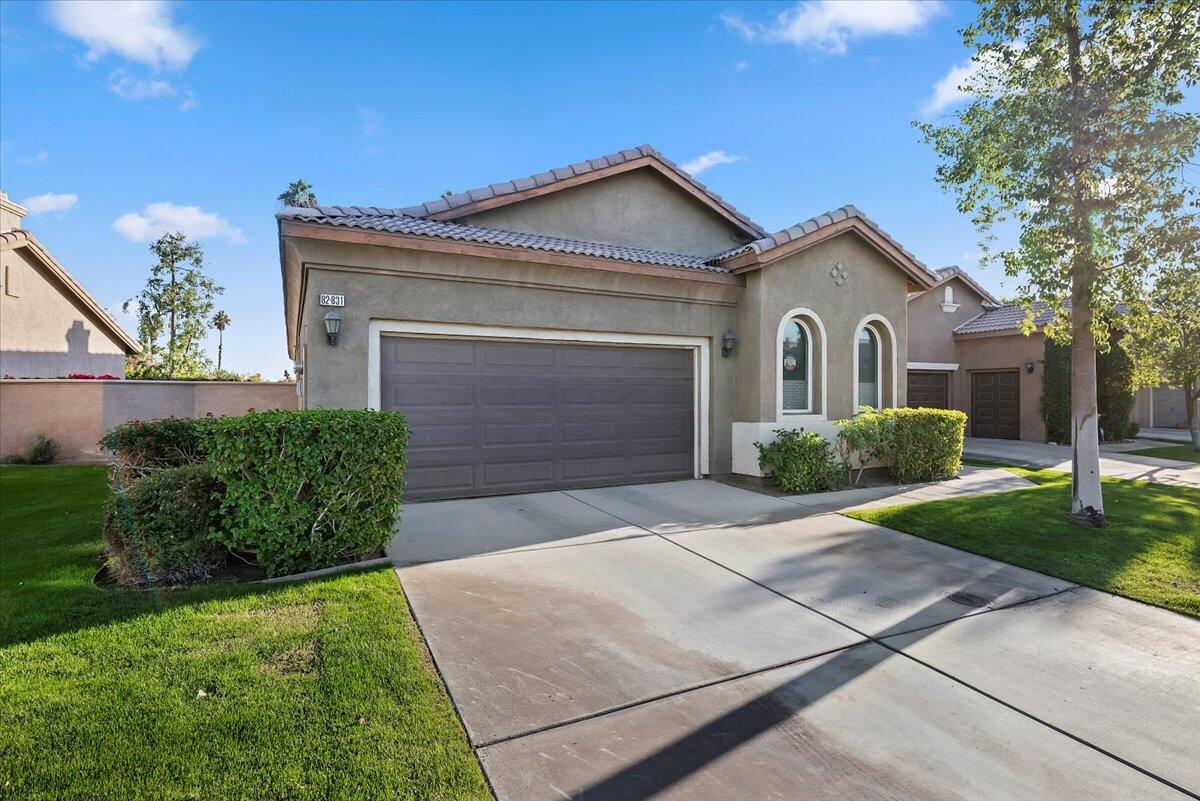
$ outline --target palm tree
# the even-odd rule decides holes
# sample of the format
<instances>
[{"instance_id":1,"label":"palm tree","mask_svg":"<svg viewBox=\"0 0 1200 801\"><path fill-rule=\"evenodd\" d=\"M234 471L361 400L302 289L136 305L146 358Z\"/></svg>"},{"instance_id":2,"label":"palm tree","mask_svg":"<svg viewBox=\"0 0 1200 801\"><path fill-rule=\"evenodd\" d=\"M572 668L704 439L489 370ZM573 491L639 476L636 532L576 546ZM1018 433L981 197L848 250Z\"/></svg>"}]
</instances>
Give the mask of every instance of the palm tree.
<instances>
[{"instance_id":1,"label":"palm tree","mask_svg":"<svg viewBox=\"0 0 1200 801\"><path fill-rule=\"evenodd\" d=\"M215 312L210 324L217 329L219 333L217 371L221 370L223 343L223 332L227 326L232 322L228 314L222 310Z\"/></svg>"},{"instance_id":2,"label":"palm tree","mask_svg":"<svg viewBox=\"0 0 1200 801\"><path fill-rule=\"evenodd\" d=\"M312 186L302 179L291 182L288 187L278 198L285 206L312 208L318 207L317 200Z\"/></svg>"}]
</instances>

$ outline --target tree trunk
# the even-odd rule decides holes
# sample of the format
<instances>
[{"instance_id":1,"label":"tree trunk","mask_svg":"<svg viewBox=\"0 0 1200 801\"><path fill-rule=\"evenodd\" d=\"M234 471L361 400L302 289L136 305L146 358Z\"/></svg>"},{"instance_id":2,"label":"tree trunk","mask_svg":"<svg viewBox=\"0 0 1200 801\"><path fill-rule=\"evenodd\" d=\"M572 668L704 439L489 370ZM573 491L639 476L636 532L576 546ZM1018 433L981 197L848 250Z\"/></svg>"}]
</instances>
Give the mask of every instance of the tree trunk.
<instances>
[{"instance_id":1,"label":"tree trunk","mask_svg":"<svg viewBox=\"0 0 1200 801\"><path fill-rule=\"evenodd\" d=\"M170 269L170 300L168 341L167 364L168 378L175 378L176 334L176 269L173 263Z\"/></svg>"},{"instance_id":2,"label":"tree trunk","mask_svg":"<svg viewBox=\"0 0 1200 801\"><path fill-rule=\"evenodd\" d=\"M1096 364L1096 343L1090 327L1091 317L1091 290L1086 280L1076 277L1071 310L1072 342L1071 377L1072 457L1072 493L1069 520L1078 525L1106 526L1100 478L1099 453L1099 425L1097 403Z\"/></svg>"},{"instance_id":3,"label":"tree trunk","mask_svg":"<svg viewBox=\"0 0 1200 801\"><path fill-rule=\"evenodd\" d=\"M218 358L217 366L217 370L220 371L222 362L223 340L223 331L219 331Z\"/></svg>"},{"instance_id":4,"label":"tree trunk","mask_svg":"<svg viewBox=\"0 0 1200 801\"><path fill-rule=\"evenodd\" d=\"M1188 380L1184 386L1184 396L1188 426L1194 451L1200 451L1200 416L1197 412L1197 406L1200 402L1200 387L1197 387L1195 380Z\"/></svg>"},{"instance_id":5,"label":"tree trunk","mask_svg":"<svg viewBox=\"0 0 1200 801\"><path fill-rule=\"evenodd\" d=\"M1100 478L1096 367L1096 341L1091 329L1093 280L1097 273L1091 232L1091 211L1085 185L1090 137L1083 73L1083 63L1078 15L1078 0L1065 0L1065 32L1067 40L1071 98L1075 116L1071 123L1077 128L1071 138L1072 170L1072 214L1075 228L1071 271L1072 285L1072 306L1070 313L1072 336L1071 371L1072 491L1069 521L1077 525L1106 526Z\"/></svg>"}]
</instances>

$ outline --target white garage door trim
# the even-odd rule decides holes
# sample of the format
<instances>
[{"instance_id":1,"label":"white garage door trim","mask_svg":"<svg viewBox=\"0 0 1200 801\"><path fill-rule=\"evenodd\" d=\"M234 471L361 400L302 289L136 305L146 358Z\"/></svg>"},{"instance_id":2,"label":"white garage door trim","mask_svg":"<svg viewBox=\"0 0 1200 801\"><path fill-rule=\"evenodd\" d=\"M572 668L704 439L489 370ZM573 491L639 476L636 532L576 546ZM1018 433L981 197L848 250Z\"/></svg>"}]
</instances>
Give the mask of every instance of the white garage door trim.
<instances>
[{"instance_id":1,"label":"white garage door trim","mask_svg":"<svg viewBox=\"0 0 1200 801\"><path fill-rule=\"evenodd\" d=\"M617 345L682 348L693 351L695 386L694 391L695 423L694 427L695 473L697 478L709 473L709 443L710 341L701 337L526 328L394 320L371 320L369 326L368 371L368 409L379 410L381 403L381 335L390 334L442 337L480 338Z\"/></svg>"}]
</instances>

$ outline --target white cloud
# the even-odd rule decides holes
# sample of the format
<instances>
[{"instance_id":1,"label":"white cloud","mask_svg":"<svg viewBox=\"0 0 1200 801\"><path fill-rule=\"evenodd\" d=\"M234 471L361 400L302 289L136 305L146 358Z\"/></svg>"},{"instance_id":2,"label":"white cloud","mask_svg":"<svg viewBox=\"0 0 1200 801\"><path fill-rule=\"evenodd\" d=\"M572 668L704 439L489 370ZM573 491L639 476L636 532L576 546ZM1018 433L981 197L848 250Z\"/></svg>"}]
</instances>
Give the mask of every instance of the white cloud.
<instances>
[{"instance_id":1,"label":"white cloud","mask_svg":"<svg viewBox=\"0 0 1200 801\"><path fill-rule=\"evenodd\" d=\"M77 207L79 197L75 194L65 194L47 193L41 195L33 196L21 201L20 205L27 208L30 216L38 215L53 212L61 212Z\"/></svg>"},{"instance_id":2,"label":"white cloud","mask_svg":"<svg viewBox=\"0 0 1200 801\"><path fill-rule=\"evenodd\" d=\"M55 0L49 4L50 20L60 31L81 41L88 47L86 60L95 61L110 53L157 69L164 67L179 69L185 67L202 45L195 37L174 25L170 5L162 0Z\"/></svg>"},{"instance_id":3,"label":"white cloud","mask_svg":"<svg viewBox=\"0 0 1200 801\"><path fill-rule=\"evenodd\" d=\"M206 212L197 206L181 206L166 201L148 204L142 213L130 212L115 219L111 226L123 236L133 241L149 241L164 233L181 232L192 239L224 238L231 244L240 244L246 241L241 230L231 225L228 220L213 212Z\"/></svg>"},{"instance_id":4,"label":"white cloud","mask_svg":"<svg viewBox=\"0 0 1200 801\"><path fill-rule=\"evenodd\" d=\"M694 176L699 174L715 166L743 161L744 157L735 155L731 155L722 150L715 150L702 155L681 165L684 171Z\"/></svg>"},{"instance_id":5,"label":"white cloud","mask_svg":"<svg viewBox=\"0 0 1200 801\"><path fill-rule=\"evenodd\" d=\"M719 15L725 25L748 40L775 43L789 43L800 48L808 47L839 55L846 53L851 39L890 34L902 35L917 31L945 10L939 0L807 0L778 14L773 22L768 24L747 21L738 14L727 12Z\"/></svg>"},{"instance_id":6,"label":"white cloud","mask_svg":"<svg viewBox=\"0 0 1200 801\"><path fill-rule=\"evenodd\" d=\"M748 68L749 65L747 61L741 60L734 64L734 70L739 72L744 71Z\"/></svg>"},{"instance_id":7,"label":"white cloud","mask_svg":"<svg viewBox=\"0 0 1200 801\"><path fill-rule=\"evenodd\" d=\"M144 80L130 75L123 69L118 69L109 76L109 87L112 92L124 100L133 101L174 97L178 94L178 90L168 81L157 79Z\"/></svg>"},{"instance_id":8,"label":"white cloud","mask_svg":"<svg viewBox=\"0 0 1200 801\"><path fill-rule=\"evenodd\" d=\"M982 56L969 58L955 65L940 79L936 82L930 95L922 104L920 111L923 116L931 117L941 113L951 107L970 100L982 92L986 93L991 85L1000 76L1001 56L995 51L987 51ZM1024 50L1024 44L1018 40L1010 43L1012 51L1019 54Z\"/></svg>"},{"instance_id":9,"label":"white cloud","mask_svg":"<svg viewBox=\"0 0 1200 801\"><path fill-rule=\"evenodd\" d=\"M39 151L34 155L22 158L18 161L23 165L44 164L49 160L49 153L44 149Z\"/></svg>"},{"instance_id":10,"label":"white cloud","mask_svg":"<svg viewBox=\"0 0 1200 801\"><path fill-rule=\"evenodd\" d=\"M197 103L194 94L191 90L188 90L183 100L179 105L179 109L186 112L196 107Z\"/></svg>"},{"instance_id":11,"label":"white cloud","mask_svg":"<svg viewBox=\"0 0 1200 801\"><path fill-rule=\"evenodd\" d=\"M358 111L361 127L361 131L364 136L370 138L377 136L381 133L381 127L383 119L383 114L377 110L366 107L359 107Z\"/></svg>"}]
</instances>

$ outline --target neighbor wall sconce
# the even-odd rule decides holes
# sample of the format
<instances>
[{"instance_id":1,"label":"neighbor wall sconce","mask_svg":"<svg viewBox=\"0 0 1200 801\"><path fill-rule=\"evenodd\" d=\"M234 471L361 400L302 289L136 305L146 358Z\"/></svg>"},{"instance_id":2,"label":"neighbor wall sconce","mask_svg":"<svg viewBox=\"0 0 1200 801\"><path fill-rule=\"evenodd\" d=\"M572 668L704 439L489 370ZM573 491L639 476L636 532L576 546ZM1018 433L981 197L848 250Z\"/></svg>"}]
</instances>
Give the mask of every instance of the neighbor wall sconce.
<instances>
[{"instance_id":1,"label":"neighbor wall sconce","mask_svg":"<svg viewBox=\"0 0 1200 801\"><path fill-rule=\"evenodd\" d=\"M1033 374L1035 369L1035 364L1033 360L1028 360L1025 364L1025 369L1028 374Z\"/></svg>"},{"instance_id":2,"label":"neighbor wall sconce","mask_svg":"<svg viewBox=\"0 0 1200 801\"><path fill-rule=\"evenodd\" d=\"M727 358L732 354L737 338L733 330L731 329L725 332L722 339L722 347L721 354L723 358Z\"/></svg>"},{"instance_id":3,"label":"neighbor wall sconce","mask_svg":"<svg viewBox=\"0 0 1200 801\"><path fill-rule=\"evenodd\" d=\"M327 336L329 346L336 346L339 332L341 326L342 318L336 311L330 311L324 315L323 320Z\"/></svg>"}]
</instances>

